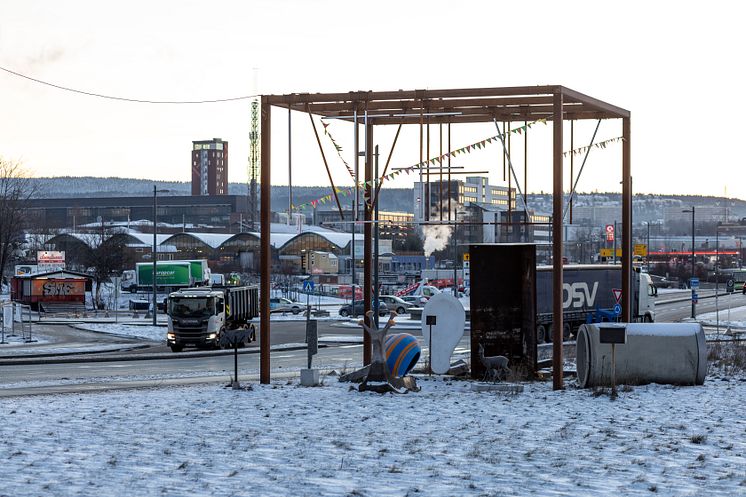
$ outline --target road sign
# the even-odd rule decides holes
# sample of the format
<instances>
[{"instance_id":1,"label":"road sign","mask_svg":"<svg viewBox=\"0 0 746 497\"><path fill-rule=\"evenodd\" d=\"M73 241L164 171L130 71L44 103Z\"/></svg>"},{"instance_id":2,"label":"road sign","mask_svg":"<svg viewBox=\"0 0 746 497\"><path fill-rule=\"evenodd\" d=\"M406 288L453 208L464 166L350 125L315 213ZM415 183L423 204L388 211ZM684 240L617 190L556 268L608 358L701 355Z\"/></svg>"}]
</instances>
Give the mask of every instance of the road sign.
<instances>
[{"instance_id":1,"label":"road sign","mask_svg":"<svg viewBox=\"0 0 746 497\"><path fill-rule=\"evenodd\" d=\"M646 244L635 244L633 248L633 255L645 257L648 255L648 251L647 246Z\"/></svg>"},{"instance_id":2,"label":"road sign","mask_svg":"<svg viewBox=\"0 0 746 497\"><path fill-rule=\"evenodd\" d=\"M692 277L691 279L690 277L690 286L692 289L696 289L699 288L700 284L699 279L697 278Z\"/></svg>"},{"instance_id":3,"label":"road sign","mask_svg":"<svg viewBox=\"0 0 746 497\"><path fill-rule=\"evenodd\" d=\"M612 291L613 294L617 304L619 304L621 300L622 294L622 290L617 288L613 288Z\"/></svg>"},{"instance_id":4,"label":"road sign","mask_svg":"<svg viewBox=\"0 0 746 497\"><path fill-rule=\"evenodd\" d=\"M606 237L607 241L614 241L614 236L615 232L614 225L606 225L605 229L606 233Z\"/></svg>"},{"instance_id":5,"label":"road sign","mask_svg":"<svg viewBox=\"0 0 746 497\"><path fill-rule=\"evenodd\" d=\"M621 305L618 303L614 305L613 310L614 314L618 316L621 315L622 309L621 310Z\"/></svg>"},{"instance_id":6,"label":"road sign","mask_svg":"<svg viewBox=\"0 0 746 497\"><path fill-rule=\"evenodd\" d=\"M728 279L726 284L727 292L728 293L734 293L735 288L734 287L734 280L732 279Z\"/></svg>"},{"instance_id":7,"label":"road sign","mask_svg":"<svg viewBox=\"0 0 746 497\"><path fill-rule=\"evenodd\" d=\"M692 302L696 304L697 302L698 304L698 294L695 292L693 292L692 295Z\"/></svg>"},{"instance_id":8,"label":"road sign","mask_svg":"<svg viewBox=\"0 0 746 497\"><path fill-rule=\"evenodd\" d=\"M302 285L303 291L313 291L315 286L313 280L305 280Z\"/></svg>"}]
</instances>

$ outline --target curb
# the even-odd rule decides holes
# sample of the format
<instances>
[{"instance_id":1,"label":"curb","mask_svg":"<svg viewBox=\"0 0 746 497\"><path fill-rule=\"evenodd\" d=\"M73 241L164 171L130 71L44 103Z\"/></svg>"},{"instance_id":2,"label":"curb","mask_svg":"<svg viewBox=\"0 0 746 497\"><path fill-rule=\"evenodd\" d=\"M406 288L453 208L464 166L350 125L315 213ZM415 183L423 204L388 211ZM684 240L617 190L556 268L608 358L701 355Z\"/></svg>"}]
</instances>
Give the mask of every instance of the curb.
<instances>
[{"instance_id":1,"label":"curb","mask_svg":"<svg viewBox=\"0 0 746 497\"><path fill-rule=\"evenodd\" d=\"M99 357L72 357L46 358L42 356L21 357L11 360L0 358L0 366L19 365L54 364L100 362L138 361L172 359L187 359L194 358L224 356L234 354L232 349L224 350L187 352L175 353L171 352L165 353L118 355ZM308 347L304 344L290 347L278 346L270 347L270 351L275 352L304 350ZM238 349L238 354L260 354L260 347L252 347L248 348ZM318 344L319 348L325 348L330 346L325 344Z\"/></svg>"}]
</instances>

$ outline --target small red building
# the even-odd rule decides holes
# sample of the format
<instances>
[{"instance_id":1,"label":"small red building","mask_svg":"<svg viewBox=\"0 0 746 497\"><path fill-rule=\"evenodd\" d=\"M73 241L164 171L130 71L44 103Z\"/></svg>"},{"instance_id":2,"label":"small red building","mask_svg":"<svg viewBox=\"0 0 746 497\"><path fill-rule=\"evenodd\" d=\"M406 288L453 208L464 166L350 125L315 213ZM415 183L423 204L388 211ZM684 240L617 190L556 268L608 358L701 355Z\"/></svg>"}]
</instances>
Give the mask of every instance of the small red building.
<instances>
[{"instance_id":1,"label":"small red building","mask_svg":"<svg viewBox=\"0 0 746 497\"><path fill-rule=\"evenodd\" d=\"M29 305L35 310L42 310L46 307L61 305L85 306L85 297L86 291L91 291L92 281L90 277L84 273L62 270L19 276L11 278L11 300Z\"/></svg>"}]
</instances>

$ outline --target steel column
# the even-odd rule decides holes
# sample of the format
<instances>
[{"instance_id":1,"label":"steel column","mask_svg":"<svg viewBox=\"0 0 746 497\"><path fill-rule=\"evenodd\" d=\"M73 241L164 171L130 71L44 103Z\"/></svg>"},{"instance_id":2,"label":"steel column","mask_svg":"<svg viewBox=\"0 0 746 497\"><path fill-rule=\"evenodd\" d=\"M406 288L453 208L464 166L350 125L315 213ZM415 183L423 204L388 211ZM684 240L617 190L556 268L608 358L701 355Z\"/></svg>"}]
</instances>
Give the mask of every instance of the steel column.
<instances>
[{"instance_id":1,"label":"steel column","mask_svg":"<svg viewBox=\"0 0 746 497\"><path fill-rule=\"evenodd\" d=\"M365 135L365 164L364 175L365 179L364 196L365 201L364 204L364 263L363 287L364 309L365 314L372 309L372 262L373 258L372 249L372 190L373 168L373 126L366 118ZM366 332L364 340L364 365L371 364L371 346L370 337ZM374 320L370 319L366 314L364 318L368 326L375 326Z\"/></svg>"},{"instance_id":2,"label":"steel column","mask_svg":"<svg viewBox=\"0 0 746 497\"><path fill-rule=\"evenodd\" d=\"M271 219L271 209L270 205L271 193L271 107L266 96L261 97L261 138L260 210L260 301L260 384L270 384L270 283L271 249L270 241L271 229L270 223Z\"/></svg>"},{"instance_id":3,"label":"steel column","mask_svg":"<svg viewBox=\"0 0 746 497\"><path fill-rule=\"evenodd\" d=\"M630 138L631 130L629 117L622 119L623 129L622 160L622 283L622 321L626 322L630 322L631 318L631 303L632 291L631 287L632 265L632 188L631 165L631 145Z\"/></svg>"},{"instance_id":4,"label":"steel column","mask_svg":"<svg viewBox=\"0 0 746 497\"><path fill-rule=\"evenodd\" d=\"M553 137L553 210L552 225L553 279L552 307L553 311L552 328L553 352L553 390L563 389L563 263L563 238L562 227L563 195L563 95L560 91L554 94Z\"/></svg>"}]
</instances>

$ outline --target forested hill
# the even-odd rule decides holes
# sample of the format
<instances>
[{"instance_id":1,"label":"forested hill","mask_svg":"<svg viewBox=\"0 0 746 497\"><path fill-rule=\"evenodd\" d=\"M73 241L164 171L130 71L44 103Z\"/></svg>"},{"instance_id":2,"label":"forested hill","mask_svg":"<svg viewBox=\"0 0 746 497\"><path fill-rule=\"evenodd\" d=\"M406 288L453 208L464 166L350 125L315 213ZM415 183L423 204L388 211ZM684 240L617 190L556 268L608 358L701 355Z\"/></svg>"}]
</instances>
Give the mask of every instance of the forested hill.
<instances>
[{"instance_id":1,"label":"forested hill","mask_svg":"<svg viewBox=\"0 0 746 497\"><path fill-rule=\"evenodd\" d=\"M175 195L191 195L191 184L187 182L174 182L123 178L75 177L55 177L53 178L36 178L32 180L37 190L36 198L99 197L134 196L152 196L154 183L159 190L167 188L168 192L158 196ZM411 212L413 202L412 189L383 187L381 196L380 205L381 210ZM293 186L293 198L296 205L310 202L330 193L330 187L312 186ZM288 185L272 186L272 209L276 211L286 211L288 204ZM229 187L229 193L235 195L246 195L248 191L247 184L231 183ZM352 195L340 198L344 207L351 208ZM325 205L332 209L333 204L327 203Z\"/></svg>"},{"instance_id":2,"label":"forested hill","mask_svg":"<svg viewBox=\"0 0 746 497\"><path fill-rule=\"evenodd\" d=\"M41 198L138 196L151 196L154 182L150 180L121 178L74 177L57 177L53 178L36 178L32 180L38 191L35 196ZM640 219L660 217L660 213L666 208L693 205L704 206L727 207L731 215L746 218L746 202L738 199L724 199L720 197L685 195L659 195L641 194L634 197L636 213L644 214ZM380 203L381 210L407 212L413 212L413 189L403 188L383 188ZM618 205L622 202L620 193L578 193L574 206L593 206ZM314 186L293 186L294 205L305 204L331 193L330 187ZM272 186L272 210L277 211L286 211L288 204L288 185ZM530 207L540 212L549 213L552 209L552 195L545 193L535 193L528 196ZM158 195L189 195L191 190L189 182L155 182L159 189L166 189L170 192ZM248 189L246 184L230 183L229 194L246 195ZM345 208L351 208L352 196L339 197ZM322 205L323 209L333 209L335 205L333 200Z\"/></svg>"}]
</instances>

